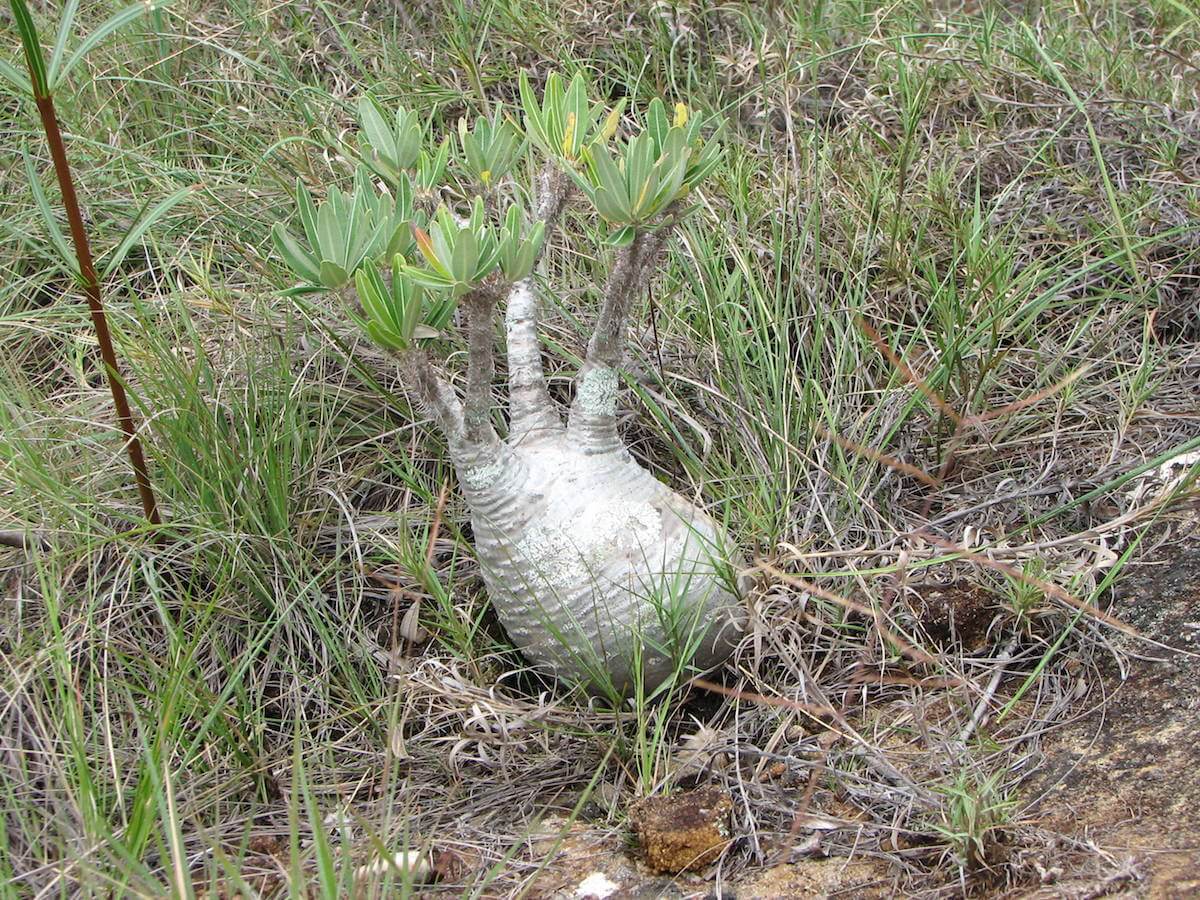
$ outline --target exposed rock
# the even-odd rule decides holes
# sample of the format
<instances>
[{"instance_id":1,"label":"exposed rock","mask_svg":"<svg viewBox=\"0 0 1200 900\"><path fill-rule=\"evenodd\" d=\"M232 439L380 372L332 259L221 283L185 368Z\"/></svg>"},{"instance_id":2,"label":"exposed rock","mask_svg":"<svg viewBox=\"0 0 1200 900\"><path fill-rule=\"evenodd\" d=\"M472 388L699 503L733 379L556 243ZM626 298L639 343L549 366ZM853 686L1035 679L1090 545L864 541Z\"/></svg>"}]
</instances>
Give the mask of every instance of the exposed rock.
<instances>
[{"instance_id":1,"label":"exposed rock","mask_svg":"<svg viewBox=\"0 0 1200 900\"><path fill-rule=\"evenodd\" d=\"M1176 549L1164 564L1139 566L1118 587L1113 612L1157 644L1121 636L1112 643L1136 656L1126 658L1124 670L1109 656L1098 662L1106 682L1104 702L1052 733L1046 745L1047 762L1027 790L1037 801L1045 824L1063 834L1074 835L1125 863L1131 879L1143 881L1130 896L1176 898L1200 896L1200 781L1196 774L1200 759L1195 737L1200 733L1200 704L1196 689L1200 679L1200 548Z\"/></svg>"},{"instance_id":2,"label":"exposed rock","mask_svg":"<svg viewBox=\"0 0 1200 900\"><path fill-rule=\"evenodd\" d=\"M894 896L887 864L875 859L860 859L830 858L777 866L754 873L736 885L737 900L782 900L786 898L822 898L836 896L860 898L864 900Z\"/></svg>"}]
</instances>

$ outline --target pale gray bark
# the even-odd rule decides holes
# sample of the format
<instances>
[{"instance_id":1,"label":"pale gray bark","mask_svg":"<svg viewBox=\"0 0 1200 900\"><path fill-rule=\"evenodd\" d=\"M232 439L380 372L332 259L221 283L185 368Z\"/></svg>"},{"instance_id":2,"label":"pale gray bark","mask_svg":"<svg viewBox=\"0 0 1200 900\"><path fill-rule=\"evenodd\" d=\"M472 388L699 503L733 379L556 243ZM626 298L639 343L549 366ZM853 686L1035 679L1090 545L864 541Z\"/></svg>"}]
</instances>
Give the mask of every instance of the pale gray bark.
<instances>
[{"instance_id":1,"label":"pale gray bark","mask_svg":"<svg viewBox=\"0 0 1200 900\"><path fill-rule=\"evenodd\" d=\"M453 389L433 366L425 351L415 347L397 354L406 376L422 407L432 417L451 444L460 443L464 438L464 420L463 407Z\"/></svg>"},{"instance_id":2,"label":"pale gray bark","mask_svg":"<svg viewBox=\"0 0 1200 900\"><path fill-rule=\"evenodd\" d=\"M492 426L493 332L494 299L482 293L466 297L468 332L468 378L465 409L422 351L403 355L416 393L444 432L471 517L475 548L493 604L511 639L531 662L568 681L581 681L594 691L631 693L639 677L649 691L687 665L703 671L722 662L734 648L744 617L735 587L723 578L736 555L719 523L664 485L634 461L617 438L615 411L618 381L630 313L664 244L667 228L637 235L631 246L618 250L565 429L547 391L537 332L537 298L530 278L513 285L506 307L510 429L507 441L500 441ZM539 212L549 224L560 211L565 192L560 175L543 173Z\"/></svg>"},{"instance_id":3,"label":"pale gray bark","mask_svg":"<svg viewBox=\"0 0 1200 900\"><path fill-rule=\"evenodd\" d=\"M562 423L548 392L540 351L537 298L532 277L514 283L508 298L505 316L509 387L510 441L516 443L541 440L561 430ZM568 195L569 181L554 163L549 163L539 175L535 217L545 225L543 249L549 242Z\"/></svg>"},{"instance_id":4,"label":"pale gray bark","mask_svg":"<svg viewBox=\"0 0 1200 900\"><path fill-rule=\"evenodd\" d=\"M545 439L562 431L562 421L554 407L546 384L537 332L537 301L531 279L525 279L515 284L509 296L506 309L507 357L509 389L510 443L516 445Z\"/></svg>"},{"instance_id":5,"label":"pale gray bark","mask_svg":"<svg viewBox=\"0 0 1200 900\"><path fill-rule=\"evenodd\" d=\"M468 488L475 548L493 604L511 639L529 660L567 681L585 681L594 690L630 694L638 677L652 690L686 663L702 671L722 662L736 645L743 616L736 593L723 581L719 570L734 554L720 526L702 511L666 487L628 457L590 455L561 434L555 438L520 447L509 447L524 484L505 501L504 490L490 490L486 506Z\"/></svg>"}]
</instances>

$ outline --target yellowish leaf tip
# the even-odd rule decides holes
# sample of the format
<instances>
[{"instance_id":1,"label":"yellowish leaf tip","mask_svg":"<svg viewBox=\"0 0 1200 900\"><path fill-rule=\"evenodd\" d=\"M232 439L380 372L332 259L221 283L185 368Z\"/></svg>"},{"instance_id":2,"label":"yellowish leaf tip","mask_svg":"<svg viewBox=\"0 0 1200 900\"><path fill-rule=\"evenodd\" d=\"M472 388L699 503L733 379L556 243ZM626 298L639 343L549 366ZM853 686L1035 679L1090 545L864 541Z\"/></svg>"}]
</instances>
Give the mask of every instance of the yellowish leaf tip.
<instances>
[{"instance_id":1,"label":"yellowish leaf tip","mask_svg":"<svg viewBox=\"0 0 1200 900\"><path fill-rule=\"evenodd\" d=\"M563 156L569 159L572 157L572 150L574 139L574 135L576 124L576 117L574 112L569 112L567 117L562 146L562 152Z\"/></svg>"},{"instance_id":2,"label":"yellowish leaf tip","mask_svg":"<svg viewBox=\"0 0 1200 900\"><path fill-rule=\"evenodd\" d=\"M601 136L602 141L606 142L612 138L616 133L618 127L620 109L614 108L607 117Z\"/></svg>"}]
</instances>

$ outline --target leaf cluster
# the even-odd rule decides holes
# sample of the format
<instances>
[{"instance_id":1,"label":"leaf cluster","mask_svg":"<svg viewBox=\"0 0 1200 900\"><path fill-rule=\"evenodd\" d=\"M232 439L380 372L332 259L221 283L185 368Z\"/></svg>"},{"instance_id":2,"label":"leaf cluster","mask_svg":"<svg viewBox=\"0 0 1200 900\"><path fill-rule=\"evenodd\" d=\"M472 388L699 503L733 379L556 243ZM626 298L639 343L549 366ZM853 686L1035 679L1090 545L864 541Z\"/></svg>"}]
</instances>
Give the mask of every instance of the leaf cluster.
<instances>
[{"instance_id":1,"label":"leaf cluster","mask_svg":"<svg viewBox=\"0 0 1200 900\"><path fill-rule=\"evenodd\" d=\"M323 202L317 204L298 178L296 186L296 203L307 246L295 239L281 223L273 225L272 234L278 253L291 269L313 288L338 289L349 283L360 266L366 261L407 255L415 244L412 229L415 219L411 183L404 172L397 181L398 192L395 198L377 191L364 167L356 171L352 192L331 189Z\"/></svg>"},{"instance_id":2,"label":"leaf cluster","mask_svg":"<svg viewBox=\"0 0 1200 900\"><path fill-rule=\"evenodd\" d=\"M601 217L616 228L613 243L630 242L639 229L651 228L718 165L722 152L712 134L716 121L692 115L679 103L670 119L661 100L649 104L639 134L618 138L625 103L610 109L589 99L587 81L580 72L568 80L551 73L539 98L526 74L520 77L521 115L519 124L498 108L488 118L459 119L451 169L451 140L443 139L431 153L425 149L432 129L415 112L401 107L387 113L375 99L365 96L357 105L359 129L355 141L339 148L358 159L351 190L330 189L319 204L298 181L295 195L302 239L278 222L271 230L279 256L304 283L294 290L336 290L353 283L362 304L364 329L378 344L398 350L439 335L450 320L457 300L470 293L529 277L545 240L545 222L528 222L526 196L509 176L519 170L530 146L568 173Z\"/></svg>"}]
</instances>

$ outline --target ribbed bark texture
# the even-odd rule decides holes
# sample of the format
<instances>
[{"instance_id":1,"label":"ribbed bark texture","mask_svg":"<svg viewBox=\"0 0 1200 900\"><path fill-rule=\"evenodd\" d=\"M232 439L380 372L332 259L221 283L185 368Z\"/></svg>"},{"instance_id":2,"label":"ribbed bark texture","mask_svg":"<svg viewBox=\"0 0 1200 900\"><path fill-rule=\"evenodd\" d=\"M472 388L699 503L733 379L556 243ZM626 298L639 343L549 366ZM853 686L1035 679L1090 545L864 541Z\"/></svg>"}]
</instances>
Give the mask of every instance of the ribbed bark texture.
<instances>
[{"instance_id":1,"label":"ribbed bark texture","mask_svg":"<svg viewBox=\"0 0 1200 900\"><path fill-rule=\"evenodd\" d=\"M403 355L412 386L444 433L471 514L476 551L493 604L511 639L531 662L568 682L581 682L597 694L630 695L640 684L649 692L677 674L712 668L726 659L737 643L744 616L736 585L733 549L718 522L638 466L621 442L615 425L619 371L632 299L645 284L665 240L666 228L640 233L617 254L565 426L548 392L538 342L536 295L529 278L512 285L505 313L508 361L509 435L502 442L493 427L491 295L468 296L468 375L465 405L417 349ZM549 229L565 199L567 180L551 168L540 179L539 215Z\"/></svg>"},{"instance_id":2,"label":"ribbed bark texture","mask_svg":"<svg viewBox=\"0 0 1200 900\"><path fill-rule=\"evenodd\" d=\"M632 694L639 673L649 691L689 664L703 671L723 662L736 644L742 619L741 604L720 572L729 568L730 548L721 528L710 517L647 473L624 450L592 454L561 431L524 446L507 444L503 453L490 463L460 465L459 477L472 514L475 547L492 602L510 637L528 659L566 681L584 681L593 689Z\"/></svg>"},{"instance_id":3,"label":"ribbed bark texture","mask_svg":"<svg viewBox=\"0 0 1200 900\"><path fill-rule=\"evenodd\" d=\"M583 682L596 692L632 694L639 678L648 691L680 671L709 669L726 659L736 643L744 616L734 584L733 550L722 528L707 514L660 482L637 464L619 440L616 428L617 371L591 353L580 374L568 424L564 425L547 392L538 345L536 298L529 281L514 285L506 309L510 427L507 441L450 440L450 450L472 518L475 548L493 604L510 637L530 661L568 682Z\"/></svg>"}]
</instances>

